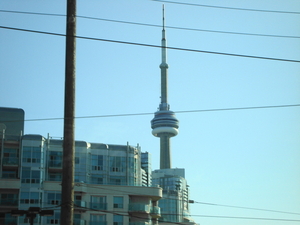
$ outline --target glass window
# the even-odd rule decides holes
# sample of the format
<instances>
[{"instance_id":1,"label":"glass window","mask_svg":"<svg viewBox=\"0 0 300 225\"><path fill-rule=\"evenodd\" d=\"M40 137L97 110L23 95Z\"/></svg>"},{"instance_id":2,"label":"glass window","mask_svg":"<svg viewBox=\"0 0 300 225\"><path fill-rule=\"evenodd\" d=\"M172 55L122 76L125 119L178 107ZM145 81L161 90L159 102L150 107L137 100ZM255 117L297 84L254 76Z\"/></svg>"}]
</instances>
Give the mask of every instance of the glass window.
<instances>
[{"instance_id":1,"label":"glass window","mask_svg":"<svg viewBox=\"0 0 300 225\"><path fill-rule=\"evenodd\" d=\"M30 147L24 146L23 149L22 161L25 163L40 163L41 161L41 148L39 147Z\"/></svg>"},{"instance_id":2,"label":"glass window","mask_svg":"<svg viewBox=\"0 0 300 225\"><path fill-rule=\"evenodd\" d=\"M110 176L110 177L109 181L110 179L109 185L125 185L126 182L125 177L121 176Z\"/></svg>"},{"instance_id":3,"label":"glass window","mask_svg":"<svg viewBox=\"0 0 300 225\"><path fill-rule=\"evenodd\" d=\"M89 206L93 209L104 210L108 209L107 208L106 196L91 196L91 206Z\"/></svg>"},{"instance_id":4,"label":"glass window","mask_svg":"<svg viewBox=\"0 0 300 225\"><path fill-rule=\"evenodd\" d=\"M121 215L114 215L113 218L113 225L123 225L123 216Z\"/></svg>"},{"instance_id":5,"label":"glass window","mask_svg":"<svg viewBox=\"0 0 300 225\"><path fill-rule=\"evenodd\" d=\"M104 225L108 224L106 222L106 215L102 214L90 214L90 221L89 225Z\"/></svg>"},{"instance_id":6,"label":"glass window","mask_svg":"<svg viewBox=\"0 0 300 225\"><path fill-rule=\"evenodd\" d=\"M55 205L60 205L61 203L61 193L53 192L52 193L48 193L47 196L48 200L48 204Z\"/></svg>"},{"instance_id":7,"label":"glass window","mask_svg":"<svg viewBox=\"0 0 300 225\"><path fill-rule=\"evenodd\" d=\"M62 174L58 172L52 172L48 174L48 180L51 181L62 181Z\"/></svg>"},{"instance_id":8,"label":"glass window","mask_svg":"<svg viewBox=\"0 0 300 225\"><path fill-rule=\"evenodd\" d=\"M0 205L3 206L17 206L18 204L18 194L5 193L1 193L3 194L0 194Z\"/></svg>"},{"instance_id":9,"label":"glass window","mask_svg":"<svg viewBox=\"0 0 300 225\"><path fill-rule=\"evenodd\" d=\"M63 158L62 152L54 151L50 151L49 156L49 167L54 167L58 168L56 167L61 168L62 166L62 156Z\"/></svg>"},{"instance_id":10,"label":"glass window","mask_svg":"<svg viewBox=\"0 0 300 225\"><path fill-rule=\"evenodd\" d=\"M94 170L99 171L104 170L105 166L106 156L100 155L92 155L92 170Z\"/></svg>"},{"instance_id":11,"label":"glass window","mask_svg":"<svg viewBox=\"0 0 300 225\"><path fill-rule=\"evenodd\" d=\"M4 170L3 170L2 174L2 178L7 178L11 179L18 178L17 175L18 174L17 171L11 170L12 171Z\"/></svg>"},{"instance_id":12,"label":"glass window","mask_svg":"<svg viewBox=\"0 0 300 225\"><path fill-rule=\"evenodd\" d=\"M103 176L105 175L93 174L91 176L91 183L94 184L104 184L104 180Z\"/></svg>"},{"instance_id":13,"label":"glass window","mask_svg":"<svg viewBox=\"0 0 300 225\"><path fill-rule=\"evenodd\" d=\"M115 156L111 156L110 159L110 171L113 172L124 172L126 168L126 158L124 157Z\"/></svg>"},{"instance_id":14,"label":"glass window","mask_svg":"<svg viewBox=\"0 0 300 225\"><path fill-rule=\"evenodd\" d=\"M23 204L39 204L40 202L40 193L38 192L21 192L20 199L20 203Z\"/></svg>"},{"instance_id":15,"label":"glass window","mask_svg":"<svg viewBox=\"0 0 300 225\"><path fill-rule=\"evenodd\" d=\"M113 199L113 208L123 208L123 197L114 196Z\"/></svg>"}]
</instances>

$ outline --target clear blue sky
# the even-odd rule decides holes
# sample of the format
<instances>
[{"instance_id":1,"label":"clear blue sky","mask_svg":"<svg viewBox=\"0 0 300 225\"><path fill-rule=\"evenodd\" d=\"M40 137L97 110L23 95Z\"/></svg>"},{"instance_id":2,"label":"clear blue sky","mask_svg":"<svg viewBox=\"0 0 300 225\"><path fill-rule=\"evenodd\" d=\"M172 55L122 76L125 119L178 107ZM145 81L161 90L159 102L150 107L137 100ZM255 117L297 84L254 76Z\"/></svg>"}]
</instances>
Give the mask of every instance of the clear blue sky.
<instances>
[{"instance_id":1,"label":"clear blue sky","mask_svg":"<svg viewBox=\"0 0 300 225\"><path fill-rule=\"evenodd\" d=\"M180 121L180 134L172 139L172 151L173 167L186 168L186 177L190 186L191 198L198 202L247 207L300 213L300 106L279 108L177 113L177 117ZM169 102L173 111L179 111L289 105L300 104L300 63L174 50L168 50L169 76ZM155 48L78 39L77 43L76 94L76 117L129 114L134 113L154 113L159 105L160 87L160 48ZM0 28L0 106L23 108L28 119L62 118L64 102L65 37L10 30ZM300 37L300 14L250 11L166 3L166 26L218 31ZM300 60L300 38L275 37L196 31L167 28L168 46L188 49L285 59ZM151 152L153 169L157 169L159 164L159 139L151 135L150 121L154 115L83 118L76 120L76 139L111 144L140 144L143 151ZM113 20L157 25L161 25L162 2L146 0L116 1L92 0L78 0L77 15ZM161 40L161 28L157 27L77 18L77 36L159 45ZM300 222L223 218L217 216L286 219L300 220L300 215L296 215L202 204L193 204L191 212L195 221L204 225L259 225L300 224ZM65 17L22 14L0 12L0 25L4 26L65 34ZM300 2L292 0L212 1L190 0L189 3L228 7L277 11L300 12ZM0 10L46 13L66 15L66 1L10 0L1 0ZM44 136L63 137L63 120L26 121L25 134L40 134Z\"/></svg>"}]
</instances>

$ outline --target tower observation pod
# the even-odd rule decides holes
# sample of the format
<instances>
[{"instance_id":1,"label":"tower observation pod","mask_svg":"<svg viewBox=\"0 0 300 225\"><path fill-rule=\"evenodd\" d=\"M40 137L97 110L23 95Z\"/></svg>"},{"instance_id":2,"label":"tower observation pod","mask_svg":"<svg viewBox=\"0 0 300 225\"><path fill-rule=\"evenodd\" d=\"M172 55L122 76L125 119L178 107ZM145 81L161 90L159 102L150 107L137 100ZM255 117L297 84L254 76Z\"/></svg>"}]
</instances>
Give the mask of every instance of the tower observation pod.
<instances>
[{"instance_id":1,"label":"tower observation pod","mask_svg":"<svg viewBox=\"0 0 300 225\"><path fill-rule=\"evenodd\" d=\"M161 73L161 102L159 108L154 117L151 121L152 134L155 136L160 138L160 169L167 169L171 168L171 157L170 138L178 134L179 122L175 116L174 112L169 110L170 106L167 99L168 95L167 91L168 85L168 71L166 41L165 29L164 6L163 8L163 18L162 41L162 61L160 65Z\"/></svg>"}]
</instances>

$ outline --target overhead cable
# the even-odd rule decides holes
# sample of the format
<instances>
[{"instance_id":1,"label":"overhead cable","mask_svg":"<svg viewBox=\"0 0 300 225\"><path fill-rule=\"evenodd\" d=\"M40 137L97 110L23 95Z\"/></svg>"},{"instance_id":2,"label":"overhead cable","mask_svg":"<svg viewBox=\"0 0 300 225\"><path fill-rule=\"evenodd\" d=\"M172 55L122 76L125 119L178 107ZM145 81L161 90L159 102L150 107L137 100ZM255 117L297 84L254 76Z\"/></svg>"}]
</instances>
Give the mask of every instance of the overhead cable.
<instances>
[{"instance_id":1,"label":"overhead cable","mask_svg":"<svg viewBox=\"0 0 300 225\"><path fill-rule=\"evenodd\" d=\"M300 36L279 35L267 34L247 33L242 32L226 31L211 30L194 28L189 28L173 26L165 26L166 28L170 29L185 30L190 31L205 32L216 33L227 34L236 35L257 36L266 37L279 38L300 38ZM80 18L94 20L106 21L107 22L122 23L127 24L144 26L155 27L161 28L161 25L152 24L146 23L133 22L120 20L107 19L87 16L82 16L78 15L75 17ZM65 17L65 15L61 14L44 13L28 12L15 11L5 10L0 10L0 12L18 13L23 14L43 15L50 16L61 16Z\"/></svg>"},{"instance_id":2,"label":"overhead cable","mask_svg":"<svg viewBox=\"0 0 300 225\"><path fill-rule=\"evenodd\" d=\"M266 209L257 208L249 207L237 206L221 204L211 203L204 202L192 201L192 203L207 205L214 206L226 207L235 208L251 210L264 211L278 213L289 214L296 215L300 215L300 213L289 212L285 211L274 210Z\"/></svg>"},{"instance_id":3,"label":"overhead cable","mask_svg":"<svg viewBox=\"0 0 300 225\"><path fill-rule=\"evenodd\" d=\"M259 56L247 55L220 52L208 51L203 50L191 49L175 47L166 47L167 49L184 51L201 53L212 54L229 56L238 57L249 58L266 60L279 61L287 62L298 63L300 62L300 60L277 58ZM159 45L148 44L132 42L116 40L97 38L80 36L76 36L76 38L96 41L100 41L113 43L124 44L140 46L146 47L161 48L161 46ZM64 34L62 34L50 32L41 31L25 29L21 28L8 27L4 26L0 26L0 28L26 32L36 33L49 35L60 36L67 36Z\"/></svg>"},{"instance_id":4,"label":"overhead cable","mask_svg":"<svg viewBox=\"0 0 300 225\"><path fill-rule=\"evenodd\" d=\"M261 109L280 108L295 107L299 107L300 105L300 104L296 104L292 105L282 105L264 106L242 107L230 108L226 108L206 109L191 110L179 111L173 111L176 113L194 113L219 111L248 110ZM138 113L120 114L102 115L86 116L82 116L74 117L77 119L99 118L108 117L115 117L132 116L136 116L153 115L153 112L147 112L145 113ZM61 120L64 118L43 118L41 119L28 119L24 120L27 122L32 121L36 121L55 120Z\"/></svg>"},{"instance_id":5,"label":"overhead cable","mask_svg":"<svg viewBox=\"0 0 300 225\"><path fill-rule=\"evenodd\" d=\"M155 1L159 2L175 4L185 5L201 7L215 8L222 9L235 10L250 11L259 12L270 13L274 13L291 14L295 14L299 15L300 13L300 12L294 11L282 11L272 10L254 9L240 8L234 7L218 6L208 5L192 3L180 2L171 1L163 0L152 0L150 1Z\"/></svg>"},{"instance_id":6,"label":"overhead cable","mask_svg":"<svg viewBox=\"0 0 300 225\"><path fill-rule=\"evenodd\" d=\"M243 209L260 211L264 211L277 213L288 214L296 215L300 215L300 213L289 212L285 211L273 210L269 209L265 209L249 207L237 206L221 204L212 203L202 202L192 200L188 203L201 204L213 206L227 207ZM96 189L102 190L101 194L105 193L104 194L106 193L102 191L112 191L112 188L107 186L108 185L101 185L101 186L94 184L90 184L89 187ZM121 190L117 189L119 190L114 190L115 192L124 194L123 193L131 195L136 193L129 191L125 191ZM83 186L82 183L77 183L76 186ZM161 199L172 199L174 198L170 198L164 197Z\"/></svg>"}]
</instances>

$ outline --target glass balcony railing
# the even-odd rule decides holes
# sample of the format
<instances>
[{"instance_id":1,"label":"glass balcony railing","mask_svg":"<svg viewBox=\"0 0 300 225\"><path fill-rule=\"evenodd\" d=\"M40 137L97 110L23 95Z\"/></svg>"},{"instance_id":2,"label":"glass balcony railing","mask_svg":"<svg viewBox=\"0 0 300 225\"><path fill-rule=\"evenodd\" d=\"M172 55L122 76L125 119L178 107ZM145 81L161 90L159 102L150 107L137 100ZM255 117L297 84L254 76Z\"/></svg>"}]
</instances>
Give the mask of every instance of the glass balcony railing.
<instances>
[{"instance_id":1,"label":"glass balcony railing","mask_svg":"<svg viewBox=\"0 0 300 225\"><path fill-rule=\"evenodd\" d=\"M91 221L90 220L89 225L107 225L107 222L105 221Z\"/></svg>"},{"instance_id":2,"label":"glass balcony railing","mask_svg":"<svg viewBox=\"0 0 300 225\"><path fill-rule=\"evenodd\" d=\"M86 221L81 219L74 219L73 221L73 225L86 225Z\"/></svg>"},{"instance_id":3,"label":"glass balcony railing","mask_svg":"<svg viewBox=\"0 0 300 225\"><path fill-rule=\"evenodd\" d=\"M160 207L157 206L153 206L151 209L150 214L156 215L160 216L161 212L161 211Z\"/></svg>"},{"instance_id":4,"label":"glass balcony railing","mask_svg":"<svg viewBox=\"0 0 300 225\"><path fill-rule=\"evenodd\" d=\"M150 213L150 205L146 204L138 203L130 203L129 206L129 211L132 212L139 212Z\"/></svg>"},{"instance_id":5,"label":"glass balcony railing","mask_svg":"<svg viewBox=\"0 0 300 225\"><path fill-rule=\"evenodd\" d=\"M0 199L0 206L18 206L18 199Z\"/></svg>"},{"instance_id":6,"label":"glass balcony railing","mask_svg":"<svg viewBox=\"0 0 300 225\"><path fill-rule=\"evenodd\" d=\"M90 208L100 210L107 210L107 203L95 203L91 202L90 204Z\"/></svg>"},{"instance_id":7,"label":"glass balcony railing","mask_svg":"<svg viewBox=\"0 0 300 225\"><path fill-rule=\"evenodd\" d=\"M49 167L54 168L62 168L62 161L60 160L50 160L49 163Z\"/></svg>"},{"instance_id":8,"label":"glass balcony railing","mask_svg":"<svg viewBox=\"0 0 300 225\"><path fill-rule=\"evenodd\" d=\"M152 225L152 222L150 221L148 222L129 222L129 225Z\"/></svg>"},{"instance_id":9,"label":"glass balcony railing","mask_svg":"<svg viewBox=\"0 0 300 225\"><path fill-rule=\"evenodd\" d=\"M3 160L3 165L15 166L18 165L19 161L19 158L17 157L4 157Z\"/></svg>"},{"instance_id":10,"label":"glass balcony railing","mask_svg":"<svg viewBox=\"0 0 300 225\"><path fill-rule=\"evenodd\" d=\"M85 201L77 200L75 200L74 203L74 207L77 208L86 208L87 206L85 205L87 205Z\"/></svg>"},{"instance_id":11,"label":"glass balcony railing","mask_svg":"<svg viewBox=\"0 0 300 225\"><path fill-rule=\"evenodd\" d=\"M17 225L18 224L17 217L13 218L0 218L0 224L7 225Z\"/></svg>"}]
</instances>

